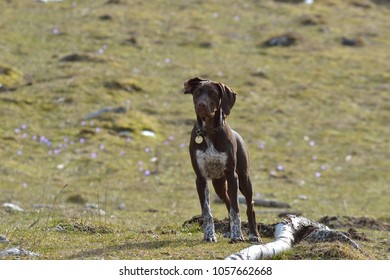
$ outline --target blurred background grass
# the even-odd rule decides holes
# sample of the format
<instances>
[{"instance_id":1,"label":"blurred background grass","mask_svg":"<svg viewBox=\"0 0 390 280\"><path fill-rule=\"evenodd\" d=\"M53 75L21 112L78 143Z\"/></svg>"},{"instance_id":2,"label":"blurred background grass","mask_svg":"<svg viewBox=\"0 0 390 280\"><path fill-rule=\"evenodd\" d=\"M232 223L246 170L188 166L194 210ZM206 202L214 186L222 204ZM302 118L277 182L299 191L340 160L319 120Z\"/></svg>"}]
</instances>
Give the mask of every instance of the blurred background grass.
<instances>
[{"instance_id":1,"label":"blurred background grass","mask_svg":"<svg viewBox=\"0 0 390 280\"><path fill-rule=\"evenodd\" d=\"M26 240L41 232L26 229L44 209L37 210L36 204L51 205L62 186L68 185L58 198L50 217L54 219L90 219L122 227L120 232L132 234L164 227L180 227L183 222L200 212L188 150L189 135L195 118L191 99L182 93L183 81L196 76L226 83L237 92L237 102L228 121L246 140L251 156L251 173L256 196L288 202L293 210L315 220L327 215L367 216L389 222L389 183L390 65L388 57L390 47L389 4L385 1L354 0L348 1L324 0L309 5L299 1L135 1L125 0L41 2L22 0L0 2L0 133L0 176L1 203L11 202L23 207L25 213L11 215L2 210L0 233L13 232L17 240ZM369 231L377 248L372 250L376 258L389 258L388 233ZM279 221L277 214L258 208L258 220L268 223ZM266 46L271 38L291 39L291 46ZM225 206L214 204L212 208L216 217L221 219L226 216ZM111 258L153 258L145 255L115 255ZM106 212L101 217L84 204L89 203ZM52 253L43 258L64 258L55 247ZM82 259L82 254L71 252L65 258L72 255ZM199 243L200 250L208 247ZM39 243L36 249L47 246ZM202 239L199 232L194 239ZM171 253L176 258L181 254Z\"/></svg>"}]
</instances>

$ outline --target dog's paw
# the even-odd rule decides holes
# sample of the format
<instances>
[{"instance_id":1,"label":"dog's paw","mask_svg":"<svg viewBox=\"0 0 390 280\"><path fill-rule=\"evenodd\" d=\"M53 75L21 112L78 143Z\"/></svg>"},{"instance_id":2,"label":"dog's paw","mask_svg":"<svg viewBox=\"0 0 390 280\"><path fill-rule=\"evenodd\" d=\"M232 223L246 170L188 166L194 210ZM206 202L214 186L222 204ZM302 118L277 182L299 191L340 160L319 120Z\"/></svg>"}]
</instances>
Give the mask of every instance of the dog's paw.
<instances>
[{"instance_id":1,"label":"dog's paw","mask_svg":"<svg viewBox=\"0 0 390 280\"><path fill-rule=\"evenodd\" d=\"M260 237L256 235L250 234L249 237L249 241L253 243L262 243L262 241Z\"/></svg>"},{"instance_id":2,"label":"dog's paw","mask_svg":"<svg viewBox=\"0 0 390 280\"><path fill-rule=\"evenodd\" d=\"M244 240L243 236L241 235L239 236L237 236L231 237L230 243L234 243L243 242Z\"/></svg>"},{"instance_id":3,"label":"dog's paw","mask_svg":"<svg viewBox=\"0 0 390 280\"><path fill-rule=\"evenodd\" d=\"M204 239L202 239L206 242L211 242L209 243L217 242L217 239L215 234L205 234Z\"/></svg>"}]
</instances>

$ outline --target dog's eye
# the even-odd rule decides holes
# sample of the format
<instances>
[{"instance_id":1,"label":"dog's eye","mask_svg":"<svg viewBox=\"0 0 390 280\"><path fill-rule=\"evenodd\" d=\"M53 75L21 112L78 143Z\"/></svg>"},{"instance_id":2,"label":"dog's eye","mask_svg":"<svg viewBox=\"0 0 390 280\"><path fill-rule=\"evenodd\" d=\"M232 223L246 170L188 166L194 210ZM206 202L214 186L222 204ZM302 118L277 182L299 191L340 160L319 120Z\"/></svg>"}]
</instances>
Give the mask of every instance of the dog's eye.
<instances>
[{"instance_id":1,"label":"dog's eye","mask_svg":"<svg viewBox=\"0 0 390 280\"><path fill-rule=\"evenodd\" d=\"M211 91L210 94L211 97L216 98L218 97L218 92L214 91Z\"/></svg>"}]
</instances>

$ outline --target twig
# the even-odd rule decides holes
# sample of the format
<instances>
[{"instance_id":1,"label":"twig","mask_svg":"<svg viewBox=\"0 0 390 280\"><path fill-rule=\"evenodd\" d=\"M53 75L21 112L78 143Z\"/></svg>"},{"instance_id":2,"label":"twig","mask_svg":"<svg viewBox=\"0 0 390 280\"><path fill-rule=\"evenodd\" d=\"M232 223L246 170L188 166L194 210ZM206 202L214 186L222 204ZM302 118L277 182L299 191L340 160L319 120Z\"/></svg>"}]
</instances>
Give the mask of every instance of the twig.
<instances>
[{"instance_id":1,"label":"twig","mask_svg":"<svg viewBox=\"0 0 390 280\"><path fill-rule=\"evenodd\" d=\"M57 194L51 206L46 220L46 225L48 222L49 218L51 214L55 204L59 196L66 187L68 187L68 184L65 184Z\"/></svg>"}]
</instances>

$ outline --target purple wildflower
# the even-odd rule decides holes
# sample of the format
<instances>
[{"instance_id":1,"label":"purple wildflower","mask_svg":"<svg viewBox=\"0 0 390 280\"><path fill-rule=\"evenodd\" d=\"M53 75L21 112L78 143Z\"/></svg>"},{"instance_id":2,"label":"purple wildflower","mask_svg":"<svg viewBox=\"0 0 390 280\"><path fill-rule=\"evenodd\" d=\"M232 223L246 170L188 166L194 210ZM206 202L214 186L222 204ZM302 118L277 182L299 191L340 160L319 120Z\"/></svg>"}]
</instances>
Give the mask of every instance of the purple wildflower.
<instances>
[{"instance_id":1,"label":"purple wildflower","mask_svg":"<svg viewBox=\"0 0 390 280\"><path fill-rule=\"evenodd\" d=\"M265 142L261 141L260 141L258 146L260 149L264 149L265 147Z\"/></svg>"},{"instance_id":2,"label":"purple wildflower","mask_svg":"<svg viewBox=\"0 0 390 280\"><path fill-rule=\"evenodd\" d=\"M59 28L55 27L53 28L52 28L51 32L53 35L57 35L61 33L60 32Z\"/></svg>"}]
</instances>

